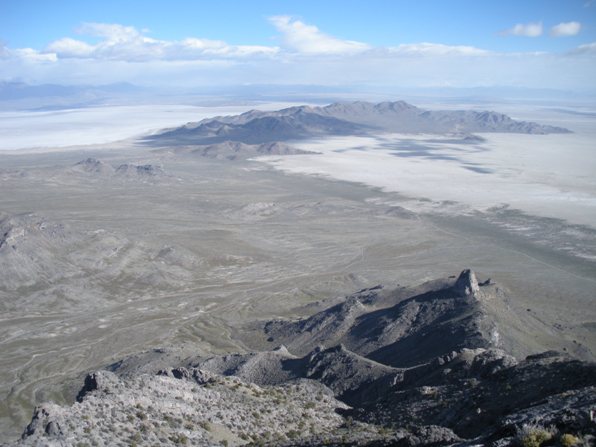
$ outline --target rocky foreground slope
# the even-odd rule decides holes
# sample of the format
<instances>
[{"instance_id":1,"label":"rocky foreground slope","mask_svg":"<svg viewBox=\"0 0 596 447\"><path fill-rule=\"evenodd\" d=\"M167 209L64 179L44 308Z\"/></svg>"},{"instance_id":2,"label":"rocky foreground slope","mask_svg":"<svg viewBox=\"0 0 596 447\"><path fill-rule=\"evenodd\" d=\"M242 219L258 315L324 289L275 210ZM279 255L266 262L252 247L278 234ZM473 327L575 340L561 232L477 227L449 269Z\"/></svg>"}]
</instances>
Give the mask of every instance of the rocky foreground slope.
<instances>
[{"instance_id":1,"label":"rocky foreground slope","mask_svg":"<svg viewBox=\"0 0 596 447\"><path fill-rule=\"evenodd\" d=\"M175 350L157 350L130 357L88 376L75 404L67 408L48 403L39 406L17 445L173 445L179 444L198 445L496 445L592 445L596 431L596 365L555 351L526 355L537 350L537 331L549 329L529 326L507 308L504 290L489 280L479 283L473 271L466 270L457 277L434 281L412 289L402 288L386 290L381 287L363 290L306 319L294 321L273 321L249 327L247 340L263 349L257 352L209 357L180 358Z\"/></svg>"}]
</instances>

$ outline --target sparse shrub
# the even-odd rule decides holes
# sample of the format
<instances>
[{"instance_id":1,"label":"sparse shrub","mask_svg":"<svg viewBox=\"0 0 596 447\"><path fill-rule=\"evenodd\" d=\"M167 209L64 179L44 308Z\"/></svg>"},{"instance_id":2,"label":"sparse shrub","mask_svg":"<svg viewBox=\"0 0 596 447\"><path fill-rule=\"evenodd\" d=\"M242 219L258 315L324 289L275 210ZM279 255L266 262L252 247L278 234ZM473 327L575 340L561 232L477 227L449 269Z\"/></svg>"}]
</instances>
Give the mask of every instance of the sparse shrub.
<instances>
[{"instance_id":1,"label":"sparse shrub","mask_svg":"<svg viewBox=\"0 0 596 447\"><path fill-rule=\"evenodd\" d=\"M185 445L188 443L188 438L186 435L182 434L176 434L169 437L170 441L176 444L180 444Z\"/></svg>"},{"instance_id":2,"label":"sparse shrub","mask_svg":"<svg viewBox=\"0 0 596 447\"><path fill-rule=\"evenodd\" d=\"M580 440L579 438L571 434L563 434L560 439L562 446L567 447L571 447L578 444Z\"/></svg>"},{"instance_id":3,"label":"sparse shrub","mask_svg":"<svg viewBox=\"0 0 596 447\"><path fill-rule=\"evenodd\" d=\"M314 409L316 406L317 405L313 402L307 402L304 406L304 408L309 409Z\"/></svg>"},{"instance_id":4,"label":"sparse shrub","mask_svg":"<svg viewBox=\"0 0 596 447\"><path fill-rule=\"evenodd\" d=\"M212 428L210 423L206 421L201 421L198 425L206 431L211 431Z\"/></svg>"},{"instance_id":5,"label":"sparse shrub","mask_svg":"<svg viewBox=\"0 0 596 447\"><path fill-rule=\"evenodd\" d=\"M345 425L347 428L351 428L354 424L354 422L352 416L348 416L345 421Z\"/></svg>"},{"instance_id":6,"label":"sparse shrub","mask_svg":"<svg viewBox=\"0 0 596 447\"><path fill-rule=\"evenodd\" d=\"M297 430L291 430L287 432L286 435L289 439L293 439L297 438L300 434Z\"/></svg>"},{"instance_id":7,"label":"sparse shrub","mask_svg":"<svg viewBox=\"0 0 596 447\"><path fill-rule=\"evenodd\" d=\"M531 424L524 424L521 429L519 429L516 437L519 444L523 447L540 447L546 442L552 439L556 431L553 427L545 428L539 425Z\"/></svg>"},{"instance_id":8,"label":"sparse shrub","mask_svg":"<svg viewBox=\"0 0 596 447\"><path fill-rule=\"evenodd\" d=\"M377 432L382 436L387 436L390 432L389 428L388 428L384 426L377 426Z\"/></svg>"}]
</instances>

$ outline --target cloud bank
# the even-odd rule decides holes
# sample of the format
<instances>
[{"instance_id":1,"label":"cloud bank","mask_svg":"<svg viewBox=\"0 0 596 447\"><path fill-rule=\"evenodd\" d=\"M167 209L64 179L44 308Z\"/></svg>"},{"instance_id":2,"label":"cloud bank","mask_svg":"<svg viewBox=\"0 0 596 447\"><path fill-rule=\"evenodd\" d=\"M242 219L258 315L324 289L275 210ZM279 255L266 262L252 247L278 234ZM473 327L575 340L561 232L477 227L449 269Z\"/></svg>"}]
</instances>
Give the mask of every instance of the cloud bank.
<instances>
[{"instance_id":1,"label":"cloud bank","mask_svg":"<svg viewBox=\"0 0 596 447\"><path fill-rule=\"evenodd\" d=\"M0 45L0 80L18 80L34 84L44 83L79 84L122 82L162 86L219 86L253 84L310 84L336 86L368 85L422 87L469 87L503 85L525 87L566 89L585 88L595 90L596 68L596 43L585 43L565 53L530 52L522 53L497 52L468 45L449 45L435 42L401 43L394 46L380 47L357 41L344 39L325 33L315 26L289 16L273 16L268 19L279 34L272 45L233 45L224 41L190 37L179 40L166 40L154 38L146 31L120 24L84 23L76 31L77 35L64 37L49 43L44 49L22 48L13 49ZM517 24L503 34L537 37L544 31L541 23ZM571 36L580 33L581 24L577 22L562 22L549 29L552 36Z\"/></svg>"},{"instance_id":2,"label":"cloud bank","mask_svg":"<svg viewBox=\"0 0 596 447\"><path fill-rule=\"evenodd\" d=\"M280 50L276 47L243 45L230 45L223 41L192 38L188 38L181 41L169 41L159 40L148 37L133 27L116 24L85 23L78 30L79 34L102 38L97 44L93 45L80 40L69 38L60 39L49 44L45 52L49 54L53 53L59 58L82 58L106 60L137 61L162 60L192 60L217 57L232 57L265 56L275 54Z\"/></svg>"}]
</instances>

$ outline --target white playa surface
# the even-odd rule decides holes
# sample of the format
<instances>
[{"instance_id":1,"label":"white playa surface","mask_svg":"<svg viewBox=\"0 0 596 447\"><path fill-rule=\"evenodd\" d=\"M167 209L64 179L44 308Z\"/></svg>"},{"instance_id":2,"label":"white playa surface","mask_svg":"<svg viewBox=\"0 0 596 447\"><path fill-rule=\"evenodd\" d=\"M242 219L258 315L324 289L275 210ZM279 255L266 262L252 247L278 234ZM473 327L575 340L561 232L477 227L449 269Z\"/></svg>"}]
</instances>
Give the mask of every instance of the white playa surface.
<instances>
[{"instance_id":1,"label":"white playa surface","mask_svg":"<svg viewBox=\"0 0 596 447\"><path fill-rule=\"evenodd\" d=\"M371 137L339 137L295 143L296 147L322 153L295 157L266 157L260 159L286 172L327 176L334 179L357 182L412 197L410 205L417 210L430 208L434 211L462 212L487 209L505 204L538 216L562 218L572 223L596 226L596 114L585 110L526 107L522 105L507 105L498 109L517 119L531 120L570 128L575 133L554 135L482 134L486 141L478 144L457 144L442 136L396 134ZM275 110L296 104L276 102L270 103L206 107L182 105L145 105L111 106L36 112L0 112L0 152L46 152L97 144L103 144L151 133L157 130L220 115L235 115L251 109ZM493 109L488 106L453 105L433 107L439 109ZM432 202L417 200L429 198ZM456 202L448 205L444 201Z\"/></svg>"},{"instance_id":2,"label":"white playa surface","mask_svg":"<svg viewBox=\"0 0 596 447\"><path fill-rule=\"evenodd\" d=\"M572 117L566 114L558 121L552 112L548 122L556 122L573 130L573 134L533 135L493 133L480 135L487 141L476 144L458 144L443 136L394 134L375 137L341 137L294 143L298 148L320 152L320 154L291 157L265 157L260 159L285 172L326 176L335 179L362 183L388 191L397 192L415 199L424 198L433 202L414 200L409 204L418 210L429 207L436 211L456 209L460 212L486 209L505 204L534 215L564 219L571 223L596 227L596 117ZM459 205L440 203L446 201L456 201Z\"/></svg>"},{"instance_id":3,"label":"white playa surface","mask_svg":"<svg viewBox=\"0 0 596 447\"><path fill-rule=\"evenodd\" d=\"M9 111L0 112L0 151L33 149L37 152L73 146L108 143L153 132L164 128L182 125L190 121L196 121L220 115L235 115L252 109L273 110L289 106L287 103L266 103L229 106L208 107L181 105L141 105L107 106L46 111Z\"/></svg>"}]
</instances>

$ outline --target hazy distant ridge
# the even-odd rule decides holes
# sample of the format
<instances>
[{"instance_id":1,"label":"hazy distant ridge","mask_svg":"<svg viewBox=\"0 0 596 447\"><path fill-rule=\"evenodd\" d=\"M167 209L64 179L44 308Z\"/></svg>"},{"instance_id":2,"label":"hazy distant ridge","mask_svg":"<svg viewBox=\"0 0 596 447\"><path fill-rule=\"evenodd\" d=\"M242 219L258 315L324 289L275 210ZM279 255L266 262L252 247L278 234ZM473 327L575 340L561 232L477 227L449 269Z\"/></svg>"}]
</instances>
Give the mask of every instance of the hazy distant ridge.
<instances>
[{"instance_id":1,"label":"hazy distant ridge","mask_svg":"<svg viewBox=\"0 0 596 447\"><path fill-rule=\"evenodd\" d=\"M211 144L226 141L235 141L251 144L311 138L316 136L365 134L372 132L433 133L439 134L452 133L495 132L533 134L566 133L571 132L564 128L523 121L517 121L504 114L488 111L432 111L424 110L402 101L375 103L364 102L336 103L323 107L300 106L269 112L257 111L253 110L236 116L217 117L186 125L149 137L146 141L155 144Z\"/></svg>"}]
</instances>

